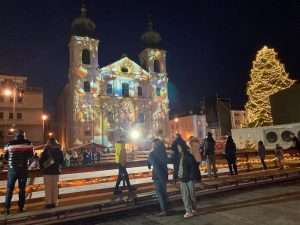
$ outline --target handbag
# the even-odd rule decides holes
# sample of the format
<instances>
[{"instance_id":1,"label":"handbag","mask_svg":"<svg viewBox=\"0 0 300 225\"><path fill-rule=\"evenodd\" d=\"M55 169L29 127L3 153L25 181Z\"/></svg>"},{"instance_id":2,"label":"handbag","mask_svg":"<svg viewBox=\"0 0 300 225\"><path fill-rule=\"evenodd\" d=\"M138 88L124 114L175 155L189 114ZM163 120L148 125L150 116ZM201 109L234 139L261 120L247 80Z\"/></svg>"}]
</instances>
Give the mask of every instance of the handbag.
<instances>
[{"instance_id":1,"label":"handbag","mask_svg":"<svg viewBox=\"0 0 300 225\"><path fill-rule=\"evenodd\" d=\"M54 164L55 164L55 161L51 153L50 154L50 150L48 150L48 158L45 162L44 160L43 166L45 169L48 168Z\"/></svg>"}]
</instances>

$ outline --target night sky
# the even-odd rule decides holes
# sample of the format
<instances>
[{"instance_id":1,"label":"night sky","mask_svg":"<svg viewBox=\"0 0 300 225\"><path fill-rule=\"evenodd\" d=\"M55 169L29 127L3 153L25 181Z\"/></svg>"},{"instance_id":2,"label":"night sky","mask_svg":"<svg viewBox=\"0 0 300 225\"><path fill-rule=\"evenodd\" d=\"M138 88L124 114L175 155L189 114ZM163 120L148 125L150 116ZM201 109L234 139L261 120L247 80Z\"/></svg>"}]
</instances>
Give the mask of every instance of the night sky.
<instances>
[{"instance_id":1,"label":"night sky","mask_svg":"<svg viewBox=\"0 0 300 225\"><path fill-rule=\"evenodd\" d=\"M133 60L138 61L138 54L142 48L140 36L146 30L147 16L151 12L153 19L154 27L161 35L163 39L163 45L167 51L167 66L170 82L169 96L171 101L171 108L178 112L198 104L200 97L218 95L224 97L230 97L235 108L243 107L246 100L245 89L252 63L257 51L264 45L275 48L291 77L300 80L300 1L292 0L278 1L211 0L181 1L146 1L142 0L132 1L111 1L87 0L88 16L97 24L97 36L100 40L99 63L101 67L118 60L124 52ZM17 0L1 1L0 20L0 73L5 73L29 76L29 86L39 86L44 89L46 110L53 112L55 103L55 99L67 81L68 67L68 49L67 45L70 37L70 28L72 20L80 14L80 0L44 0L40 1L32 0L23 1Z\"/></svg>"}]
</instances>

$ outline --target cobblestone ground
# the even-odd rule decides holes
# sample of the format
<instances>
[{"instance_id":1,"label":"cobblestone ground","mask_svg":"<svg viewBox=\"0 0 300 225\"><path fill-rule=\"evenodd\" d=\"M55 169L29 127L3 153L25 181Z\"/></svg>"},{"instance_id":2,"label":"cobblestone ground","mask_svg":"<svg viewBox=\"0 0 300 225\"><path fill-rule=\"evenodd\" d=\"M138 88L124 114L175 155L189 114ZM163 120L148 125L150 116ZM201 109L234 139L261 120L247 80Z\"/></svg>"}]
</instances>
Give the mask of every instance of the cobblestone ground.
<instances>
[{"instance_id":1,"label":"cobblestone ground","mask_svg":"<svg viewBox=\"0 0 300 225\"><path fill-rule=\"evenodd\" d=\"M79 224L114 225L175 225L179 224L192 225L263 225L300 225L300 181L297 182L277 184L273 186L266 186L258 188L239 191L234 191L217 195L204 197L198 201L199 214L191 219L183 219L183 209L181 206L175 207L171 215L163 218L157 217L157 209L150 209L140 210L129 214L115 215L111 217L97 220L92 222L83 222Z\"/></svg>"}]
</instances>

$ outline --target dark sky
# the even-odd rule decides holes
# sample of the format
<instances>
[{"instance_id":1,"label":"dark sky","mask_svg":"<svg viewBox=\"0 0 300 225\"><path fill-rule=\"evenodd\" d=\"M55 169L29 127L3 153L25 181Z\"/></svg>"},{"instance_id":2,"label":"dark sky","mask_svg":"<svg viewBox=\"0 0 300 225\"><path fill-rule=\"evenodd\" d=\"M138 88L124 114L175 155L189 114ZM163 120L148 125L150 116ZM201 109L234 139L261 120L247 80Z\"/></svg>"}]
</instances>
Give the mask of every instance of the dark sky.
<instances>
[{"instance_id":1,"label":"dark sky","mask_svg":"<svg viewBox=\"0 0 300 225\"><path fill-rule=\"evenodd\" d=\"M230 97L235 107L243 106L246 100L245 91L246 82L249 78L251 63L257 51L265 44L276 49L281 60L293 79L300 79L300 1L287 0L283 1L259 0L219 0L173 1L154 0L150 1L139 0L135 1L111 1L87 0L88 14L97 25L97 35L100 39L99 62L101 67L118 59L124 53L137 62L137 56L141 49L140 36L146 28L147 14L152 14L155 29L161 33L164 46L168 52L167 59L167 66L170 82L170 93L171 107L179 110L198 104L200 96L212 96L216 94L225 97ZM68 44L71 21L80 14L80 0L29 0L23 1L17 0L1 1L0 18L0 73L21 74L29 76L29 85L43 87L45 94L45 106L47 110L53 111L56 97L67 81L68 63Z\"/></svg>"}]
</instances>

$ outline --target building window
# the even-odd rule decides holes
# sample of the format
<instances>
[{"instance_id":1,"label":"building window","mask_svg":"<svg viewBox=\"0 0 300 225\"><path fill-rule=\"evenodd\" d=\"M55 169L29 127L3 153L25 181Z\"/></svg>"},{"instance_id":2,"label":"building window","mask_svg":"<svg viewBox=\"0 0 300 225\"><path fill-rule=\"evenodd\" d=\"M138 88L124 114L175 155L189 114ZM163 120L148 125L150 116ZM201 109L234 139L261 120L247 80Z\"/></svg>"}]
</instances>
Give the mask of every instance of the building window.
<instances>
[{"instance_id":1,"label":"building window","mask_svg":"<svg viewBox=\"0 0 300 225\"><path fill-rule=\"evenodd\" d=\"M12 112L10 112L9 115L9 119L13 119L13 117L14 117Z\"/></svg>"},{"instance_id":2,"label":"building window","mask_svg":"<svg viewBox=\"0 0 300 225\"><path fill-rule=\"evenodd\" d=\"M24 102L23 101L23 96L18 96L17 98L17 102L20 103Z\"/></svg>"},{"instance_id":3,"label":"building window","mask_svg":"<svg viewBox=\"0 0 300 225\"><path fill-rule=\"evenodd\" d=\"M0 120L3 120L4 118L4 112L0 112Z\"/></svg>"},{"instance_id":4,"label":"building window","mask_svg":"<svg viewBox=\"0 0 300 225\"><path fill-rule=\"evenodd\" d=\"M82 63L88 65L91 63L90 60L90 51L88 49L84 49L82 52Z\"/></svg>"},{"instance_id":5,"label":"building window","mask_svg":"<svg viewBox=\"0 0 300 225\"><path fill-rule=\"evenodd\" d=\"M139 98L140 97L144 96L143 95L143 91L141 86L138 86L137 89Z\"/></svg>"},{"instance_id":6,"label":"building window","mask_svg":"<svg viewBox=\"0 0 300 225\"><path fill-rule=\"evenodd\" d=\"M17 113L17 119L20 120L22 119L22 113Z\"/></svg>"},{"instance_id":7,"label":"building window","mask_svg":"<svg viewBox=\"0 0 300 225\"><path fill-rule=\"evenodd\" d=\"M129 84L127 83L122 83L122 96L127 97L129 97Z\"/></svg>"},{"instance_id":8,"label":"building window","mask_svg":"<svg viewBox=\"0 0 300 225\"><path fill-rule=\"evenodd\" d=\"M4 133L1 129L0 131L0 139L3 139L4 137Z\"/></svg>"},{"instance_id":9,"label":"building window","mask_svg":"<svg viewBox=\"0 0 300 225\"><path fill-rule=\"evenodd\" d=\"M122 68L121 66L121 72L126 73L128 73L128 68L123 66Z\"/></svg>"},{"instance_id":10,"label":"building window","mask_svg":"<svg viewBox=\"0 0 300 225\"><path fill-rule=\"evenodd\" d=\"M4 102L4 96L2 95L0 95L0 102Z\"/></svg>"},{"instance_id":11,"label":"building window","mask_svg":"<svg viewBox=\"0 0 300 225\"><path fill-rule=\"evenodd\" d=\"M156 96L161 96L161 88L157 87L156 90Z\"/></svg>"},{"instance_id":12,"label":"building window","mask_svg":"<svg viewBox=\"0 0 300 225\"><path fill-rule=\"evenodd\" d=\"M144 123L145 119L145 117L144 113L139 113L138 118L138 123Z\"/></svg>"},{"instance_id":13,"label":"building window","mask_svg":"<svg viewBox=\"0 0 300 225\"><path fill-rule=\"evenodd\" d=\"M113 88L112 84L108 83L106 89L107 95L113 95Z\"/></svg>"},{"instance_id":14,"label":"building window","mask_svg":"<svg viewBox=\"0 0 300 225\"><path fill-rule=\"evenodd\" d=\"M89 130L85 130L85 136L91 136L91 130L87 129Z\"/></svg>"},{"instance_id":15,"label":"building window","mask_svg":"<svg viewBox=\"0 0 300 225\"><path fill-rule=\"evenodd\" d=\"M10 103L13 103L14 99L12 95L10 98Z\"/></svg>"},{"instance_id":16,"label":"building window","mask_svg":"<svg viewBox=\"0 0 300 225\"><path fill-rule=\"evenodd\" d=\"M90 92L90 82L88 81L84 81L84 91L86 92Z\"/></svg>"},{"instance_id":17,"label":"building window","mask_svg":"<svg viewBox=\"0 0 300 225\"><path fill-rule=\"evenodd\" d=\"M156 73L160 73L160 64L159 60L155 59L157 60L154 60L154 72Z\"/></svg>"}]
</instances>

